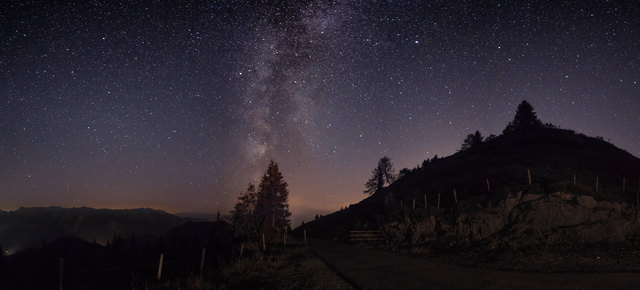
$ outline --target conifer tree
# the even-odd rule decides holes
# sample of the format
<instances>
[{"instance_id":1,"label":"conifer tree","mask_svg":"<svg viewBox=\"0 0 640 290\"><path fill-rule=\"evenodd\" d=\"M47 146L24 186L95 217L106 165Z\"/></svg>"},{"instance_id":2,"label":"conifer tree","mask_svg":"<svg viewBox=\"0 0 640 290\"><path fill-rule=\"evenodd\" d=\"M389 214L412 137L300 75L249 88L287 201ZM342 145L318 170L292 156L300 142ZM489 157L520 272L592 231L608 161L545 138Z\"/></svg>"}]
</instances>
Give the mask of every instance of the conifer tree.
<instances>
[{"instance_id":1,"label":"conifer tree","mask_svg":"<svg viewBox=\"0 0 640 290\"><path fill-rule=\"evenodd\" d=\"M236 204L231 212L231 221L233 230L237 236L245 238L250 237L261 232L270 232L275 229L289 228L290 224L289 218L291 214L289 210L288 199L289 192L287 188L288 184L284 181L282 173L279 170L277 163L271 161L257 189L253 184L249 184L247 190L241 193Z\"/></svg>"},{"instance_id":2,"label":"conifer tree","mask_svg":"<svg viewBox=\"0 0 640 290\"><path fill-rule=\"evenodd\" d=\"M381 190L385 185L390 184L395 181L396 175L389 157L385 156L380 159L376 168L372 172L372 176L365 184L365 188L364 193L371 195Z\"/></svg>"},{"instance_id":3,"label":"conifer tree","mask_svg":"<svg viewBox=\"0 0 640 290\"><path fill-rule=\"evenodd\" d=\"M543 124L538 118L536 114L532 105L525 100L524 99L518 107L513 121L509 122L507 126L503 131L504 134L519 131L523 131L538 128L543 126Z\"/></svg>"},{"instance_id":4,"label":"conifer tree","mask_svg":"<svg viewBox=\"0 0 640 290\"><path fill-rule=\"evenodd\" d=\"M237 236L244 237L250 236L256 229L256 222L254 212L256 200L256 193L254 184L249 183L246 191L241 193L238 199L239 201L235 204L234 208L231 212L231 225L234 232Z\"/></svg>"},{"instance_id":5,"label":"conifer tree","mask_svg":"<svg viewBox=\"0 0 640 290\"><path fill-rule=\"evenodd\" d=\"M483 142L483 138L482 134L478 131L477 131L473 134L469 134L465 139L460 150L465 150L473 147Z\"/></svg>"},{"instance_id":6,"label":"conifer tree","mask_svg":"<svg viewBox=\"0 0 640 290\"><path fill-rule=\"evenodd\" d=\"M288 197L289 192L287 188L288 184L284 180L282 174L279 170L278 165L272 160L261 180L256 196L255 211L255 215L259 223L259 228L264 229L272 227L280 228L289 226L291 213L289 212Z\"/></svg>"}]
</instances>

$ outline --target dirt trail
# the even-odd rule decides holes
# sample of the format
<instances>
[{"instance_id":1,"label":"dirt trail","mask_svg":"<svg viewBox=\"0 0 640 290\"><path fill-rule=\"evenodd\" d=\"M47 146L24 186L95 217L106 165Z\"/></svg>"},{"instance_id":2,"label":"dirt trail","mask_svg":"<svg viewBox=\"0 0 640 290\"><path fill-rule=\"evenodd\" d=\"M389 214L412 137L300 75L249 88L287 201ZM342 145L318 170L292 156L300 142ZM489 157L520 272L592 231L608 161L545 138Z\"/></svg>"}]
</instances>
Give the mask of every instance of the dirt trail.
<instances>
[{"instance_id":1,"label":"dirt trail","mask_svg":"<svg viewBox=\"0 0 640 290\"><path fill-rule=\"evenodd\" d=\"M396 255L369 249L322 240L313 239L309 244L312 250L328 264L357 287L366 289L512 289L637 289L640 285L640 273L536 273L497 271L467 268L431 262L427 260Z\"/></svg>"}]
</instances>

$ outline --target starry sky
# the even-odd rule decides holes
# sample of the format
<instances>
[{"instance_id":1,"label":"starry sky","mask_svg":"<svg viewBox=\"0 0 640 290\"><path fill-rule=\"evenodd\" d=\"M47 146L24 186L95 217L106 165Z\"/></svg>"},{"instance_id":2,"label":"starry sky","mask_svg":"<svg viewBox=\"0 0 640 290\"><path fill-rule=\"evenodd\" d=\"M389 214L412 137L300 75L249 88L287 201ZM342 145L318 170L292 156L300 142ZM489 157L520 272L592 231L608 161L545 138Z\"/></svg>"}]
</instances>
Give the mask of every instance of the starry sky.
<instances>
[{"instance_id":1,"label":"starry sky","mask_svg":"<svg viewBox=\"0 0 640 290\"><path fill-rule=\"evenodd\" d=\"M291 210L296 220L331 211L363 199L363 185L380 157L388 154L397 169L412 167L435 155L444 156L456 153L466 135L477 130L486 135L500 133L523 98L532 103L542 121L603 138L640 157L640 4L633 1L124 1L7 1L0 3L0 208L8 210L23 206L82 206L116 208L151 207L174 212L227 212L250 181L256 183L271 159L277 161L289 185Z\"/></svg>"}]
</instances>

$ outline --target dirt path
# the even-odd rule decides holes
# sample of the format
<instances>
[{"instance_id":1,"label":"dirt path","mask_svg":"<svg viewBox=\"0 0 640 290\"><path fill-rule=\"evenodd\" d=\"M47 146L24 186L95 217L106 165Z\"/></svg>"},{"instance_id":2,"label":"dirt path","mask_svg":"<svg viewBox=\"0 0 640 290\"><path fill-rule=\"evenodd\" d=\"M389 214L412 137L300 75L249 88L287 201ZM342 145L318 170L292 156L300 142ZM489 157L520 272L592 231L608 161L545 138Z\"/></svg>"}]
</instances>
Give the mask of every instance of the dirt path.
<instances>
[{"instance_id":1,"label":"dirt path","mask_svg":"<svg viewBox=\"0 0 640 290\"><path fill-rule=\"evenodd\" d=\"M367 289L474 289L482 288L487 289L599 289L637 289L640 285L640 273L534 273L498 271L466 268L457 266L434 263L427 260L396 255L373 250L346 245L323 240L310 240L310 248L328 264L357 287Z\"/></svg>"}]
</instances>

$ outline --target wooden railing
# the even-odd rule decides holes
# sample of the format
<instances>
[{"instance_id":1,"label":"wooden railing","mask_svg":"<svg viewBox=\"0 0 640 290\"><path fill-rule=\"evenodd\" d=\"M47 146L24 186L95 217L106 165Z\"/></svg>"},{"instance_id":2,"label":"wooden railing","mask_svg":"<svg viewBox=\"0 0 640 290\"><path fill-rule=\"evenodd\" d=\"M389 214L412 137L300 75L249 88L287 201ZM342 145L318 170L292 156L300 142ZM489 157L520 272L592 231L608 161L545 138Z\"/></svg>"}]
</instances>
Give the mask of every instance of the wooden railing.
<instances>
[{"instance_id":1,"label":"wooden railing","mask_svg":"<svg viewBox=\"0 0 640 290\"><path fill-rule=\"evenodd\" d=\"M374 241L379 241L384 240L384 235L382 231L376 230L350 230L349 233L350 241L353 242Z\"/></svg>"}]
</instances>

